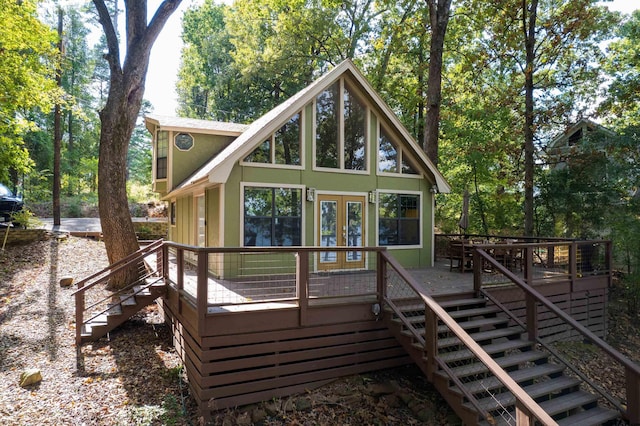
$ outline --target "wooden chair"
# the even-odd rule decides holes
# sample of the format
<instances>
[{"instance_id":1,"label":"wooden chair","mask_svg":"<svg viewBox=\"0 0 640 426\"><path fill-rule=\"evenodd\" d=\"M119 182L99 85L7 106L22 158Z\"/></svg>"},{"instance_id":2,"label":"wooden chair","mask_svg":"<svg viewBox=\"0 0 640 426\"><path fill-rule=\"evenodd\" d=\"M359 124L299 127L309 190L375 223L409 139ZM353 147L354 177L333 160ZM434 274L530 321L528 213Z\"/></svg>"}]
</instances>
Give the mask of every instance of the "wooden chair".
<instances>
[{"instance_id":1,"label":"wooden chair","mask_svg":"<svg viewBox=\"0 0 640 426\"><path fill-rule=\"evenodd\" d=\"M449 250L450 270L451 272L454 267L454 260L457 264L455 268L459 268L462 273L465 269L470 270L472 269L472 262L473 258L472 253L473 248L469 243L461 240L451 240L449 243Z\"/></svg>"}]
</instances>

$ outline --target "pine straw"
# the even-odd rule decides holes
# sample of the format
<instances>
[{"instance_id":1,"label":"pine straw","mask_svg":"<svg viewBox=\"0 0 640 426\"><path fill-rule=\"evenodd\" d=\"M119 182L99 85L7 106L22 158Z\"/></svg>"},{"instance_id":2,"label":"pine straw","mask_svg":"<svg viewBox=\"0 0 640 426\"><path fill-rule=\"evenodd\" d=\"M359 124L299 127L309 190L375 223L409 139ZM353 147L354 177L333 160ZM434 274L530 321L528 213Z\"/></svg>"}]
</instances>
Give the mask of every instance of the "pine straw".
<instances>
[{"instance_id":1,"label":"pine straw","mask_svg":"<svg viewBox=\"0 0 640 426\"><path fill-rule=\"evenodd\" d=\"M0 256L0 397L0 424L78 425L151 424L195 424L193 417L195 409L183 381L180 360L170 345L170 336L155 307L151 307L112 333L110 342L103 338L95 344L84 345L78 357L75 344L74 301L71 294L76 287L60 288L59 281L62 276L73 276L77 281L107 265L104 243L71 237L65 240L52 239L23 246L8 247ZM40 368L43 379L41 383L24 389L18 385L20 373L28 368Z\"/></svg>"}]
</instances>

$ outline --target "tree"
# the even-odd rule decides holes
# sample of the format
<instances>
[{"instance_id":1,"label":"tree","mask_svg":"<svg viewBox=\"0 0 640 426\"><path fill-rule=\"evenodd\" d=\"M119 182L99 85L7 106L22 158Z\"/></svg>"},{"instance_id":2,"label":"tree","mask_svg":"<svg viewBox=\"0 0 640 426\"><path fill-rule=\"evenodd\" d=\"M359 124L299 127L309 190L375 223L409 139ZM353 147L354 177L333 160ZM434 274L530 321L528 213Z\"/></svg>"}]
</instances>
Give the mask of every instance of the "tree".
<instances>
[{"instance_id":1,"label":"tree","mask_svg":"<svg viewBox=\"0 0 640 426\"><path fill-rule=\"evenodd\" d=\"M640 9L634 12L617 30L616 34L619 38L608 45L608 55L604 70L611 76L611 82L604 93L605 101L599 106L599 112L606 117L611 117L610 121L616 122L623 126L633 125L640 126Z\"/></svg>"},{"instance_id":2,"label":"tree","mask_svg":"<svg viewBox=\"0 0 640 426\"><path fill-rule=\"evenodd\" d=\"M11 182L14 190L17 185L18 176L28 172L33 164L24 145L23 136L29 131L35 129L35 123L30 119L32 110L49 111L59 94L55 87L54 76L57 58L55 47L56 34L38 20L36 7L37 2L33 0L0 0L0 43L0 181Z\"/></svg>"},{"instance_id":3,"label":"tree","mask_svg":"<svg viewBox=\"0 0 640 426\"><path fill-rule=\"evenodd\" d=\"M445 36L449 20L449 16L451 4L451 0L427 0L429 7L429 11L431 34L429 57L429 71L427 85L427 106L424 137L424 149L428 156L436 166L438 163L438 145L440 114L440 108L442 93L442 73Z\"/></svg>"},{"instance_id":4,"label":"tree","mask_svg":"<svg viewBox=\"0 0 640 426\"><path fill-rule=\"evenodd\" d=\"M126 188L126 170L128 146L142 103L151 47L168 19L180 4L182 0L165 0L161 3L150 22L147 16L147 2L142 0L125 0L126 42L126 52L124 61L121 60L117 33L111 16L104 0L94 0L100 23L105 33L108 50L106 57L110 71L109 90L106 104L100 112L101 129L100 136L98 175L99 210L104 239L109 261L113 263L125 257L138 249L138 243L128 207ZM133 269L121 274L110 283L110 287L119 288L137 279L137 271Z\"/></svg>"}]
</instances>

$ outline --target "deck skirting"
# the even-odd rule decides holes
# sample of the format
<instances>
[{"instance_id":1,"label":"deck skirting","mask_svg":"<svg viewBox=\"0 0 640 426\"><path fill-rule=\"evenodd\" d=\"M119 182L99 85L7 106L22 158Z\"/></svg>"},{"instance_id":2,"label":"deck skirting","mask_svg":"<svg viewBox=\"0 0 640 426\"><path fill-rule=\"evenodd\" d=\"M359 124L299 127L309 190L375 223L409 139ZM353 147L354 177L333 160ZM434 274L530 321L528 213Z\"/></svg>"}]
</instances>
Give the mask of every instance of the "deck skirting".
<instances>
[{"instance_id":1,"label":"deck skirting","mask_svg":"<svg viewBox=\"0 0 640 426\"><path fill-rule=\"evenodd\" d=\"M171 303L172 298L170 293L163 304L166 319L171 328L176 349L184 363L190 388L204 418L209 419L215 410L249 404L302 392L321 386L336 378L410 364L410 358L382 321L377 321L371 312L371 303L350 304L347 311L344 306L324 305L309 308L305 326L300 324L300 313L298 308L238 312L208 315L206 321L210 335L199 336L194 325L198 323L189 317L196 312L187 306Z\"/></svg>"}]
</instances>

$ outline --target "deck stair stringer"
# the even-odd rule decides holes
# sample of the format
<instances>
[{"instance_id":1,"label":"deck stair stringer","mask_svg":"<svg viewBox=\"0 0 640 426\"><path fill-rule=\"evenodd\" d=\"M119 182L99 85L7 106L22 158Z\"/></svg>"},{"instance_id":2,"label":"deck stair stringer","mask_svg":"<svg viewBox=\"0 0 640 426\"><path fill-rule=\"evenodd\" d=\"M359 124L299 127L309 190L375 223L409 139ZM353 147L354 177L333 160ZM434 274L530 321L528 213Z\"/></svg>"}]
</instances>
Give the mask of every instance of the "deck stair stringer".
<instances>
[{"instance_id":1,"label":"deck stair stringer","mask_svg":"<svg viewBox=\"0 0 640 426\"><path fill-rule=\"evenodd\" d=\"M81 343L94 341L106 335L111 331L126 321L145 307L155 302L156 299L163 297L166 293L166 285L163 277L148 277L143 281L133 286L126 292L115 295L105 309L101 311L95 312L81 325L82 329L81 334Z\"/></svg>"},{"instance_id":2,"label":"deck stair stringer","mask_svg":"<svg viewBox=\"0 0 640 426\"><path fill-rule=\"evenodd\" d=\"M595 395L585 391L580 379L568 374L565 365L560 364L546 351L533 341L529 341L523 328L514 324L498 306L489 303L483 298L464 296L460 298L441 301L440 305L525 392L549 415L559 424L603 425L614 424L621 418L619 412L602 406ZM440 320L435 324L428 325L437 332L436 354L430 355L425 348L429 345L425 341L425 305L419 299L394 302L395 310L386 305L384 319L393 334L412 359L466 425L515 424L515 398L506 388L444 324ZM430 364L429 355L434 358Z\"/></svg>"}]
</instances>

